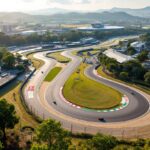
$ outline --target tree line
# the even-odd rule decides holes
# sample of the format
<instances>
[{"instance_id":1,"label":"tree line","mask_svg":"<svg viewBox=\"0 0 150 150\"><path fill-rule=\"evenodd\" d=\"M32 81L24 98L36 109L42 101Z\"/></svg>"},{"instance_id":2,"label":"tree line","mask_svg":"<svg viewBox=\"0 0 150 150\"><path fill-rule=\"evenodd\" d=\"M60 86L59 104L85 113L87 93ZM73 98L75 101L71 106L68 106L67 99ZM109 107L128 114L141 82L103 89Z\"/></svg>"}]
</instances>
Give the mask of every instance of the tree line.
<instances>
[{"instance_id":1,"label":"tree line","mask_svg":"<svg viewBox=\"0 0 150 150\"><path fill-rule=\"evenodd\" d=\"M150 31L148 32L147 33L140 36L140 40L143 40L141 41L145 42L146 45L149 50L150 47Z\"/></svg>"},{"instance_id":2,"label":"tree line","mask_svg":"<svg viewBox=\"0 0 150 150\"><path fill-rule=\"evenodd\" d=\"M99 55L99 59L100 63L104 68L104 69L109 71L109 72L113 74L113 76L120 79L124 81L137 82L141 81L145 81L146 84L150 85L150 72L142 66L141 62L139 62L139 60L143 61L146 57L147 59L147 51L144 51L136 57L139 59L135 60L132 60L122 63L117 62L115 59L107 57L105 54L101 53Z\"/></svg>"},{"instance_id":3,"label":"tree line","mask_svg":"<svg viewBox=\"0 0 150 150\"><path fill-rule=\"evenodd\" d=\"M19 122L20 121L19 117L16 114L15 108L13 104L9 104L5 99L1 99L3 100L0 100L0 150L19 150L23 149L30 150L124 150L128 149L135 150L148 150L150 147L150 140L139 139L131 141L125 140L120 140L110 135L104 135L99 133L95 135L85 134L74 134L62 128L60 122L50 119L44 121L35 128L34 133L34 138L30 141L28 141L24 147L20 147L19 143L21 139L20 135L16 138L9 142L10 138L8 135L11 129L12 131ZM77 143L79 144L74 144L72 141L73 138L81 140Z\"/></svg>"},{"instance_id":4,"label":"tree line","mask_svg":"<svg viewBox=\"0 0 150 150\"><path fill-rule=\"evenodd\" d=\"M10 36L3 33L0 33L0 46L19 46L37 44L50 42L59 41L63 42L66 41L78 41L82 38L87 37L91 37L95 38L99 40L105 40L109 38L115 37L116 36L120 36L135 35L144 33L144 30L138 29L130 29L126 28L128 29L116 30L101 31L89 32L82 32L74 30L75 31L67 31L63 33L57 34L49 32L47 32L43 35L34 34L23 36L25 35L12 35Z\"/></svg>"},{"instance_id":5,"label":"tree line","mask_svg":"<svg viewBox=\"0 0 150 150\"><path fill-rule=\"evenodd\" d=\"M19 54L17 54L15 55L7 50L8 49L4 47L0 47L0 67L2 67L4 69L17 69L21 71L24 71L28 64L28 61L22 61L21 57L23 57Z\"/></svg>"}]
</instances>

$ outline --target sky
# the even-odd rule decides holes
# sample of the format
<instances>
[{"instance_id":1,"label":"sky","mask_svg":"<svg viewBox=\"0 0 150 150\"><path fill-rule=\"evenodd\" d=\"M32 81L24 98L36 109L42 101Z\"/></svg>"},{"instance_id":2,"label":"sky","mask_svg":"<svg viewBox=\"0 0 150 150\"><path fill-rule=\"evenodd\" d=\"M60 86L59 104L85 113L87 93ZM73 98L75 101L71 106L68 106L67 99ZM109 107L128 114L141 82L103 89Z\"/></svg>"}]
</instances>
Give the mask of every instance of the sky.
<instances>
[{"instance_id":1,"label":"sky","mask_svg":"<svg viewBox=\"0 0 150 150\"><path fill-rule=\"evenodd\" d=\"M99 9L109 9L113 7L130 8L140 8L148 6L150 6L150 0L0 0L0 11L9 11L7 12L16 11L23 11L21 12L28 11L37 10L41 9L50 8L55 8L55 7L72 10L86 10L91 11Z\"/></svg>"}]
</instances>

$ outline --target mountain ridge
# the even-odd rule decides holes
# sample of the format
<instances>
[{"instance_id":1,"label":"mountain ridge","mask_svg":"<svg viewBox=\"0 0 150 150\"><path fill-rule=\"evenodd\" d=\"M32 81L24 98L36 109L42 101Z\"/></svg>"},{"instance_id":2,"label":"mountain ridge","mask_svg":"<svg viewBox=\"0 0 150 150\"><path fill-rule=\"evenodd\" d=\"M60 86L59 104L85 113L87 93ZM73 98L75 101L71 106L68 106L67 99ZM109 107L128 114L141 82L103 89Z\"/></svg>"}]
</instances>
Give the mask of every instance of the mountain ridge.
<instances>
[{"instance_id":1,"label":"mountain ridge","mask_svg":"<svg viewBox=\"0 0 150 150\"><path fill-rule=\"evenodd\" d=\"M48 23L80 23L78 22L84 23L88 23L92 22L99 21L103 23L108 23L112 22L125 23L128 19L128 23L143 23L147 22L150 23L150 19L143 18L130 15L124 12L109 12L105 11L100 13L98 12L93 12L83 13L73 12L62 14L62 13L50 15L31 15L23 13L18 12L10 13L5 13L7 12L0 13L0 22L9 23Z\"/></svg>"}]
</instances>

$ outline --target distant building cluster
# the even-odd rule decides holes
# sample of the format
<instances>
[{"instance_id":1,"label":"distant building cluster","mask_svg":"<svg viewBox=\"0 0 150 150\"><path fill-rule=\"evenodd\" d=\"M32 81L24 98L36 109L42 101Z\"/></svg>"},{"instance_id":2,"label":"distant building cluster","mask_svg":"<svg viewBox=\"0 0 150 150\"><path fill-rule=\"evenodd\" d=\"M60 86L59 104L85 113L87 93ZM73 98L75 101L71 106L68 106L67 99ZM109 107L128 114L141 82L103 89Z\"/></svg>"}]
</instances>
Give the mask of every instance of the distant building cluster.
<instances>
[{"instance_id":1,"label":"distant building cluster","mask_svg":"<svg viewBox=\"0 0 150 150\"><path fill-rule=\"evenodd\" d=\"M13 31L13 26L12 25L0 23L0 32L7 33L5 34L10 33Z\"/></svg>"},{"instance_id":2,"label":"distant building cluster","mask_svg":"<svg viewBox=\"0 0 150 150\"><path fill-rule=\"evenodd\" d=\"M105 55L111 58L115 58L113 59L117 60L117 62L121 63L126 62L133 59L132 57L121 53L114 49L109 49L103 53L105 54Z\"/></svg>"},{"instance_id":3,"label":"distant building cluster","mask_svg":"<svg viewBox=\"0 0 150 150\"><path fill-rule=\"evenodd\" d=\"M20 32L21 35L23 35L27 36L33 34L43 35L48 31L46 30L28 30Z\"/></svg>"},{"instance_id":4,"label":"distant building cluster","mask_svg":"<svg viewBox=\"0 0 150 150\"><path fill-rule=\"evenodd\" d=\"M124 27L122 26L115 26L105 25L101 23L92 23L91 26L80 27L76 29L80 31L82 31L88 32L89 31L97 31L100 30L98 31L103 30L115 30L124 29Z\"/></svg>"},{"instance_id":5,"label":"distant building cluster","mask_svg":"<svg viewBox=\"0 0 150 150\"><path fill-rule=\"evenodd\" d=\"M145 44L146 43L137 41L130 44L130 46L134 48L137 52L140 52L146 48Z\"/></svg>"},{"instance_id":6,"label":"distant building cluster","mask_svg":"<svg viewBox=\"0 0 150 150\"><path fill-rule=\"evenodd\" d=\"M144 42L140 41L135 41L131 43L128 42L130 41L125 39L123 40L121 40L121 48L117 48L115 45L113 48L109 49L104 52L105 55L111 58L115 58L114 59L118 61L116 62L122 63L135 59L140 53L142 51L147 49L146 46L146 44ZM130 44L130 47L135 48L133 49L137 52L136 53L130 56L126 54L126 52L128 48L129 44ZM150 69L150 51L148 55L149 60L148 60L141 64L145 67L145 68Z\"/></svg>"}]
</instances>

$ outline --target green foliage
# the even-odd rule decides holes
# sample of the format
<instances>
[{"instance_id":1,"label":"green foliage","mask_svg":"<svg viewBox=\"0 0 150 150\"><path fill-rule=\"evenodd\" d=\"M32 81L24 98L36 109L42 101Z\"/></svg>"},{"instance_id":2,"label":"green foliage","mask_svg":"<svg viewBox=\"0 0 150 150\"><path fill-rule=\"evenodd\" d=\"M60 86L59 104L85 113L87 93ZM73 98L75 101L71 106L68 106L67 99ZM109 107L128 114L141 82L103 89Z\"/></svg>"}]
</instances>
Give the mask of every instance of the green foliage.
<instances>
[{"instance_id":1,"label":"green foliage","mask_svg":"<svg viewBox=\"0 0 150 150\"><path fill-rule=\"evenodd\" d=\"M2 64L7 68L12 68L14 66L15 62L15 58L13 54L9 52L8 51L6 48L2 47L1 49L0 47L0 65L2 65Z\"/></svg>"},{"instance_id":2,"label":"green foliage","mask_svg":"<svg viewBox=\"0 0 150 150\"><path fill-rule=\"evenodd\" d=\"M31 150L49 150L48 146L45 144L33 144L31 148Z\"/></svg>"},{"instance_id":3,"label":"green foliage","mask_svg":"<svg viewBox=\"0 0 150 150\"><path fill-rule=\"evenodd\" d=\"M0 150L4 150L2 149L4 148L1 142L0 143Z\"/></svg>"},{"instance_id":4,"label":"green foliage","mask_svg":"<svg viewBox=\"0 0 150 150\"><path fill-rule=\"evenodd\" d=\"M0 140L3 136L3 133L0 129Z\"/></svg>"},{"instance_id":5,"label":"green foliage","mask_svg":"<svg viewBox=\"0 0 150 150\"><path fill-rule=\"evenodd\" d=\"M77 105L85 108L96 109L106 109L114 107L119 105L121 101L122 95L120 92L110 87L100 83L98 83L95 81L90 79L85 76L84 71L86 69L87 65L83 63L76 69L76 70L68 79L64 86L63 90L63 94L68 101ZM115 100L115 101L113 100L114 98Z\"/></svg>"},{"instance_id":6,"label":"green foliage","mask_svg":"<svg viewBox=\"0 0 150 150\"><path fill-rule=\"evenodd\" d=\"M129 55L133 55L137 52L136 51L133 47L129 46L127 49L126 53Z\"/></svg>"},{"instance_id":7,"label":"green foliage","mask_svg":"<svg viewBox=\"0 0 150 150\"><path fill-rule=\"evenodd\" d=\"M48 81L49 82L53 80L61 70L63 68L60 67L56 67L54 68L49 72L44 81Z\"/></svg>"},{"instance_id":8,"label":"green foliage","mask_svg":"<svg viewBox=\"0 0 150 150\"><path fill-rule=\"evenodd\" d=\"M123 73L122 75L119 73L124 72L128 72L128 77L131 79L135 79L133 80L138 79L136 80L141 79L143 79L145 72L145 70L141 64L137 61L133 60L120 64L115 60L111 58L107 57L107 56L102 54L102 55L99 56L100 63L108 69L108 70L116 75L121 75L121 78L123 77L123 80L124 78L123 76L126 74Z\"/></svg>"},{"instance_id":9,"label":"green foliage","mask_svg":"<svg viewBox=\"0 0 150 150\"><path fill-rule=\"evenodd\" d=\"M6 145L6 133L5 129L7 128L9 129L13 129L16 124L17 124L19 120L17 116L16 117L16 113L14 105L7 103L8 102L4 99L3 99L1 100L0 101L0 129L3 133L2 142L3 140L4 145Z\"/></svg>"},{"instance_id":10,"label":"green foliage","mask_svg":"<svg viewBox=\"0 0 150 150\"><path fill-rule=\"evenodd\" d=\"M71 59L66 57L62 55L61 56L61 52L54 52L56 53L52 52L54 53L49 53L47 56L51 58L56 59L58 62L63 63L68 63Z\"/></svg>"},{"instance_id":11,"label":"green foliage","mask_svg":"<svg viewBox=\"0 0 150 150\"><path fill-rule=\"evenodd\" d=\"M15 124L18 123L19 120L17 116L16 118L16 113L14 105L7 103L8 102L4 99L0 100L0 121L1 119L0 124L0 129L4 130L2 129L6 128L10 128L10 129L14 128Z\"/></svg>"},{"instance_id":12,"label":"green foliage","mask_svg":"<svg viewBox=\"0 0 150 150\"><path fill-rule=\"evenodd\" d=\"M114 148L117 144L117 139L114 137L106 135L98 134L96 135L91 139L87 140L87 143L85 145L86 149L89 150L109 150Z\"/></svg>"},{"instance_id":13,"label":"green foliage","mask_svg":"<svg viewBox=\"0 0 150 150\"><path fill-rule=\"evenodd\" d=\"M48 149L53 150L64 150L68 149L69 145L70 145L70 141L69 134L68 132L61 128L61 124L60 123L53 120L47 120L45 121L37 128L36 133L37 140L40 142L46 142L48 146Z\"/></svg>"},{"instance_id":14,"label":"green foliage","mask_svg":"<svg viewBox=\"0 0 150 150\"><path fill-rule=\"evenodd\" d=\"M109 66L113 65L114 67L116 65L115 69L117 67L118 63L115 59L107 57L106 55L100 54L99 57L100 62L103 66L107 66L106 67L111 69L111 67ZM110 65L110 64L111 64L112 65Z\"/></svg>"},{"instance_id":15,"label":"green foliage","mask_svg":"<svg viewBox=\"0 0 150 150\"><path fill-rule=\"evenodd\" d=\"M133 80L142 80L144 77L144 75L146 71L140 63L134 60L133 60L123 63L123 71L128 72L129 76L130 79Z\"/></svg>"},{"instance_id":16,"label":"green foliage","mask_svg":"<svg viewBox=\"0 0 150 150\"><path fill-rule=\"evenodd\" d=\"M10 46L17 45L17 46L29 44L38 44L44 42L42 43L49 42L57 41L59 40L63 42L66 41L77 41L82 38L87 37L93 37L98 39L101 40L107 39L113 37L120 36L131 35L135 35L143 33L143 30L133 29L124 29L120 30L116 30L104 31L99 31L88 33L81 32L77 31L70 31L63 33L59 35L56 35L52 33L48 32L43 35L33 34L27 36L19 35L13 35L9 36L4 34L5 33L0 33L0 45L3 46Z\"/></svg>"},{"instance_id":17,"label":"green foliage","mask_svg":"<svg viewBox=\"0 0 150 150\"><path fill-rule=\"evenodd\" d=\"M68 31L70 32L66 32L61 35L60 35L59 39L62 41L77 41L82 38L85 37L85 33L77 31Z\"/></svg>"},{"instance_id":18,"label":"green foliage","mask_svg":"<svg viewBox=\"0 0 150 150\"><path fill-rule=\"evenodd\" d=\"M149 84L150 84L150 71L148 72L144 75L145 82Z\"/></svg>"},{"instance_id":19,"label":"green foliage","mask_svg":"<svg viewBox=\"0 0 150 150\"><path fill-rule=\"evenodd\" d=\"M136 146L144 147L145 143L146 144L144 139L138 139L136 142Z\"/></svg>"},{"instance_id":20,"label":"green foliage","mask_svg":"<svg viewBox=\"0 0 150 150\"><path fill-rule=\"evenodd\" d=\"M16 66L16 70L17 69L21 71L24 71L25 70L25 66L22 64L20 64Z\"/></svg>"},{"instance_id":21,"label":"green foliage","mask_svg":"<svg viewBox=\"0 0 150 150\"><path fill-rule=\"evenodd\" d=\"M125 145L120 145L116 146L113 150L135 150L133 146Z\"/></svg>"},{"instance_id":22,"label":"green foliage","mask_svg":"<svg viewBox=\"0 0 150 150\"><path fill-rule=\"evenodd\" d=\"M13 67L15 63L15 59L14 55L9 53L10 54L8 54L3 57L3 61L5 65L5 67L10 68L12 68Z\"/></svg>"},{"instance_id":23,"label":"green foliage","mask_svg":"<svg viewBox=\"0 0 150 150\"><path fill-rule=\"evenodd\" d=\"M150 48L150 32L149 32L145 34L141 36L140 35L140 39L144 42L145 42L147 47Z\"/></svg>"},{"instance_id":24,"label":"green foliage","mask_svg":"<svg viewBox=\"0 0 150 150\"><path fill-rule=\"evenodd\" d=\"M129 79L128 73L126 72L121 72L119 76L120 79L126 81Z\"/></svg>"},{"instance_id":25,"label":"green foliage","mask_svg":"<svg viewBox=\"0 0 150 150\"><path fill-rule=\"evenodd\" d=\"M148 59L148 51L142 51L137 57L137 59L141 62L146 61L144 60Z\"/></svg>"}]
</instances>

